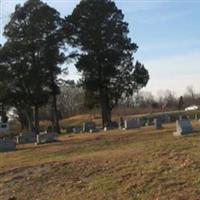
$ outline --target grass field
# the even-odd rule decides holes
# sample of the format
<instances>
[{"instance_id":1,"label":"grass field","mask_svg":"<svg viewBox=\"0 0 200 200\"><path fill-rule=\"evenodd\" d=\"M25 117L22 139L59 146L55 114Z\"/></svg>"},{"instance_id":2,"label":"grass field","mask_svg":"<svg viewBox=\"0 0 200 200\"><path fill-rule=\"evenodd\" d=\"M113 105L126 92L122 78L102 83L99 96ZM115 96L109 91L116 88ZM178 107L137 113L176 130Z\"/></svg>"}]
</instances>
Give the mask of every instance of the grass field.
<instances>
[{"instance_id":1,"label":"grass field","mask_svg":"<svg viewBox=\"0 0 200 200\"><path fill-rule=\"evenodd\" d=\"M163 130L156 130L152 127L137 129L126 131L116 130L91 134L69 135L61 136L58 142L39 146L29 145L24 145L18 146L16 152L0 153L0 200L12 200L71 200L75 199L80 200L94 199L111 200L123 199L128 200L196 200L200 200L200 131L191 136L174 138L172 133L175 129L175 124L167 124ZM200 129L200 124L194 122L193 126L198 130Z\"/></svg>"}]
</instances>

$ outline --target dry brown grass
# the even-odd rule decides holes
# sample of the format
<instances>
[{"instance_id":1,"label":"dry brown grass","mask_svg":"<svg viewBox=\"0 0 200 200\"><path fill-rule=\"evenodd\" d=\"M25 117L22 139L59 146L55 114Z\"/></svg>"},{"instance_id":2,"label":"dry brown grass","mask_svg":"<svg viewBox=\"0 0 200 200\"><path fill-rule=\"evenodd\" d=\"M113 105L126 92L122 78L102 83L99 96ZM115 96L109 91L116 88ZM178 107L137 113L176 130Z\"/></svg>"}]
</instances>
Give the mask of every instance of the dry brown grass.
<instances>
[{"instance_id":1,"label":"dry brown grass","mask_svg":"<svg viewBox=\"0 0 200 200\"><path fill-rule=\"evenodd\" d=\"M16 152L4 153L0 153L0 199L6 200L13 196L18 200L26 200L30 199L37 200L55 200L92 199L96 200L101 199L123 199L162 200L166 199L175 200L195 200L200 199L200 135L196 134L192 136L179 138L175 138L171 135L175 127L174 124L168 124L161 130L156 130L152 127L126 131L116 130L92 134L68 135L60 137L60 142L38 146L30 145L19 145ZM199 123L193 123L196 129L200 128Z\"/></svg>"},{"instance_id":2,"label":"dry brown grass","mask_svg":"<svg viewBox=\"0 0 200 200\"><path fill-rule=\"evenodd\" d=\"M87 121L92 120L98 124L102 123L101 122L101 120L100 115L94 114L96 115L84 114L80 114L82 115L78 115L67 118L60 120L60 126L63 127L73 126L82 125L83 122ZM45 129L52 124L51 123L51 122L47 120L44 120L40 122L40 125L41 129Z\"/></svg>"}]
</instances>

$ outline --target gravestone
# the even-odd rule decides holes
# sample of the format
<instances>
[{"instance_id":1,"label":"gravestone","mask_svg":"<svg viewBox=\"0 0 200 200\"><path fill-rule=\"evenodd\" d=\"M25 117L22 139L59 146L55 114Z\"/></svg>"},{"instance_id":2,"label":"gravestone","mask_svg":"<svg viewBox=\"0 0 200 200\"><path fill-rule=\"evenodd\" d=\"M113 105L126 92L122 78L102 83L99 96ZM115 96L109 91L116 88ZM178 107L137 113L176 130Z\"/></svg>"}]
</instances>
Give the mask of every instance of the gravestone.
<instances>
[{"instance_id":1,"label":"gravestone","mask_svg":"<svg viewBox=\"0 0 200 200\"><path fill-rule=\"evenodd\" d=\"M14 141L10 139L1 139L0 142L0 152L15 151L16 149L16 145Z\"/></svg>"},{"instance_id":2,"label":"gravestone","mask_svg":"<svg viewBox=\"0 0 200 200\"><path fill-rule=\"evenodd\" d=\"M19 144L31 143L35 143L36 141L36 134L34 132L31 132L27 133L20 133L20 135L18 136L16 136L16 143Z\"/></svg>"},{"instance_id":3,"label":"gravestone","mask_svg":"<svg viewBox=\"0 0 200 200\"><path fill-rule=\"evenodd\" d=\"M8 123L0 123L0 137L8 136L9 134L9 127Z\"/></svg>"},{"instance_id":4,"label":"gravestone","mask_svg":"<svg viewBox=\"0 0 200 200\"><path fill-rule=\"evenodd\" d=\"M124 123L124 128L127 129L140 128L140 120L138 119L133 119L129 120L125 120Z\"/></svg>"},{"instance_id":5,"label":"gravestone","mask_svg":"<svg viewBox=\"0 0 200 200\"><path fill-rule=\"evenodd\" d=\"M162 127L162 119L158 117L159 118L155 118L154 121L154 125L155 129L161 129Z\"/></svg>"},{"instance_id":6,"label":"gravestone","mask_svg":"<svg viewBox=\"0 0 200 200\"><path fill-rule=\"evenodd\" d=\"M176 123L176 133L175 131L173 135L175 136L178 136L190 134L193 132L193 128L191 123L190 120L186 119L181 119L183 120L177 120Z\"/></svg>"},{"instance_id":7,"label":"gravestone","mask_svg":"<svg viewBox=\"0 0 200 200\"><path fill-rule=\"evenodd\" d=\"M83 125L83 132L95 132L96 130L96 126L95 122L91 121L87 121L89 122L84 122Z\"/></svg>"},{"instance_id":8,"label":"gravestone","mask_svg":"<svg viewBox=\"0 0 200 200\"><path fill-rule=\"evenodd\" d=\"M41 133L36 136L36 143L39 144L43 144L52 142L56 141L57 134L53 132L49 132L45 133Z\"/></svg>"}]
</instances>

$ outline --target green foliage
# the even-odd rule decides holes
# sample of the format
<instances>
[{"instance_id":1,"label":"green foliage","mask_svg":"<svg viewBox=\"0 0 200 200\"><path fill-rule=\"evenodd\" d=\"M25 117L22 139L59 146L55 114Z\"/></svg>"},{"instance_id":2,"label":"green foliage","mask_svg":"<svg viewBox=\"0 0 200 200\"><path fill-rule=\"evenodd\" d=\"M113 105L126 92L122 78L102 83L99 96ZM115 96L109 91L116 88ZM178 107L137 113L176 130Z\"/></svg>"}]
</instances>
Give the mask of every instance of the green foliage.
<instances>
[{"instance_id":1,"label":"green foliage","mask_svg":"<svg viewBox=\"0 0 200 200\"><path fill-rule=\"evenodd\" d=\"M109 0L84 0L75 8L72 14L65 19L64 33L68 43L70 43L73 47L78 48L80 52L76 66L79 71L82 72L83 77L82 78L83 83L88 93L93 95L94 99L98 99L98 101L101 106L103 112L107 110L110 111L117 103L120 98L124 95L128 96L132 95L134 91L146 85L149 79L148 71L138 61L134 67L133 58L133 53L137 51L138 46L134 43L131 40L128 36L129 31L128 29L128 25L124 20L124 16L121 10L116 7L115 3ZM109 117L103 121L110 121ZM107 115L106 113L101 115Z\"/></svg>"},{"instance_id":2,"label":"green foliage","mask_svg":"<svg viewBox=\"0 0 200 200\"><path fill-rule=\"evenodd\" d=\"M17 5L14 12L11 16L9 23L5 27L4 34L7 40L2 50L2 56L1 56L3 63L6 63L7 71L11 78L9 90L9 100L11 105L21 109L26 107L29 109L33 107L38 108L47 103L51 95L54 96L59 93L59 89L58 85L57 76L61 73L61 69L57 66L65 61L65 55L59 50L63 45L62 40L62 36L60 33L63 21L60 17L60 15L55 9L50 7L46 4L39 0L28 0L23 6Z\"/></svg>"}]
</instances>

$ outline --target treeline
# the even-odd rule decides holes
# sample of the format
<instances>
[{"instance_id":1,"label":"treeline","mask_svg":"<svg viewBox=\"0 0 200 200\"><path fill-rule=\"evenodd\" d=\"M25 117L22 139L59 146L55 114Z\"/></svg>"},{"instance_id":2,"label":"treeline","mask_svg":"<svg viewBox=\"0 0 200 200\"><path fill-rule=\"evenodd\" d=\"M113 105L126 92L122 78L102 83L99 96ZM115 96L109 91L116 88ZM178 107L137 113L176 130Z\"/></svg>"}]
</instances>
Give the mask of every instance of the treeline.
<instances>
[{"instance_id":1,"label":"treeline","mask_svg":"<svg viewBox=\"0 0 200 200\"><path fill-rule=\"evenodd\" d=\"M4 29L4 35L7 41L0 48L0 101L2 105L1 115L4 115L6 108L13 107L15 108L23 129L34 130L37 134L39 131L39 120L47 113L52 122L52 126L55 131L60 132L59 122L59 118L78 112L87 108L91 110L97 107L101 110L102 122L103 126L111 124L111 112L119 103L123 99L129 97L146 85L149 79L149 74L145 67L139 61L135 61L133 55L138 49L137 44L133 43L128 35L129 34L128 23L124 21L124 16L121 10L116 7L114 1L108 0L82 0L76 7L70 15L62 18L59 12L45 3L39 0L29 0L22 5L17 5L8 22ZM78 86L60 78L65 73L67 73L67 66L71 61L75 62L75 66L82 76Z\"/></svg>"},{"instance_id":2,"label":"treeline","mask_svg":"<svg viewBox=\"0 0 200 200\"><path fill-rule=\"evenodd\" d=\"M200 93L194 91L194 90L191 86L187 86L185 93L181 96L177 96L175 92L169 90L161 91L156 95L154 95L150 92L145 91L141 91L128 98L121 98L117 106L112 111L114 115L119 117L121 116L154 112L159 112L177 110L183 110L187 107L195 105L200 106ZM66 83L61 86L61 92L58 96L58 102L59 118L62 119L79 114L86 114L90 113L99 116L100 112L100 107L97 105L93 107L88 106L86 102L86 94L83 87L73 82L69 83ZM50 109L51 105L48 105L40 109L40 119L50 119L51 114Z\"/></svg>"},{"instance_id":3,"label":"treeline","mask_svg":"<svg viewBox=\"0 0 200 200\"><path fill-rule=\"evenodd\" d=\"M179 96L174 92L170 90L160 91L157 95L153 95L151 92L143 91L139 92L131 97L121 102L121 107L124 107L128 109L133 108L138 112L141 113L144 111L146 112L157 111L179 110L183 110L187 107L195 105L200 106L200 93L196 92L193 88L192 86L188 86L183 94L184 95Z\"/></svg>"}]
</instances>

